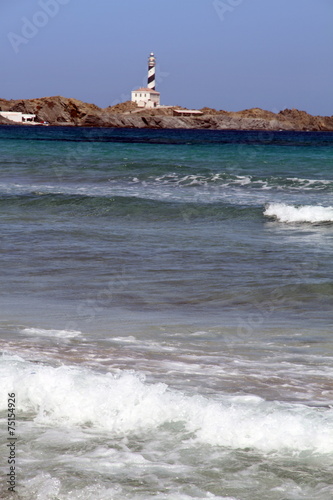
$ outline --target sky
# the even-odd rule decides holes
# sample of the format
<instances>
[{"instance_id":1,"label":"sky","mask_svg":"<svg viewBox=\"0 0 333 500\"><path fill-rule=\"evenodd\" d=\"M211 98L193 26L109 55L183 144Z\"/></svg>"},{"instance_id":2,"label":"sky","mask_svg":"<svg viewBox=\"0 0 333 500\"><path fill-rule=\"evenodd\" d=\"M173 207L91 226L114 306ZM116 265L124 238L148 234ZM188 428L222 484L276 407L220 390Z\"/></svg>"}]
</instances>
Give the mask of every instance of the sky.
<instances>
[{"instance_id":1,"label":"sky","mask_svg":"<svg viewBox=\"0 0 333 500\"><path fill-rule=\"evenodd\" d=\"M276 112L286 108L297 108L315 115L333 115L333 0L0 0L0 58L1 62L0 97L6 99L24 99L57 95L72 97L104 107L128 100L132 89L147 85L147 60L150 52L154 51L157 61L157 89L161 94L161 104L200 109L205 106L232 111L257 107Z\"/></svg>"}]
</instances>

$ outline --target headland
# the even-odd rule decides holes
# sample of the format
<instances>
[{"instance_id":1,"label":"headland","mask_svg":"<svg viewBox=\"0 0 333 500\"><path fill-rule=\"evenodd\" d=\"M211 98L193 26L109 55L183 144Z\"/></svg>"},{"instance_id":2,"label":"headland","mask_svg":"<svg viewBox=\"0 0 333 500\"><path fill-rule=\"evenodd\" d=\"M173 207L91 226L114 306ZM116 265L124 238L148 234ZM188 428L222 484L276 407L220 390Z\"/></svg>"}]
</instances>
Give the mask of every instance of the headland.
<instances>
[{"instance_id":1,"label":"headland","mask_svg":"<svg viewBox=\"0 0 333 500\"><path fill-rule=\"evenodd\" d=\"M46 122L50 125L85 127L151 128L158 129L200 129L223 130L258 130L333 131L333 116L313 116L304 111L293 109L286 109L277 113L257 108L248 109L241 111L231 112L209 108L202 108L198 114L193 115L180 106L153 108L155 109L139 108L135 102L129 101L105 108L101 108L93 104L86 103L77 99L56 96L33 99L21 100L8 100L0 99L0 111L11 111L35 114L38 123ZM9 120L0 116L0 124L14 124ZM23 124L28 127L32 124Z\"/></svg>"}]
</instances>

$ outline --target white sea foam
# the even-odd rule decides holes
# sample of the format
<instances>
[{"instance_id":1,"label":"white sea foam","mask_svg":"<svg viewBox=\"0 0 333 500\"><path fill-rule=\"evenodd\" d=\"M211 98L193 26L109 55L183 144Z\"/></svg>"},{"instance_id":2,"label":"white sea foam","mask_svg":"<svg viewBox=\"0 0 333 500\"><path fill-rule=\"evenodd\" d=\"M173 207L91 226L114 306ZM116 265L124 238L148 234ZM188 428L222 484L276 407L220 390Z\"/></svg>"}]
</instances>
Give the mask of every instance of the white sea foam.
<instances>
[{"instance_id":1,"label":"white sea foam","mask_svg":"<svg viewBox=\"0 0 333 500\"><path fill-rule=\"evenodd\" d=\"M150 184L156 184L180 186L207 186L211 184L216 184L227 187L234 185L244 185L251 184L252 180L252 175L229 175L225 173L218 173L207 175L196 174L180 175L174 173L170 173L157 177L151 177ZM136 177L136 182L140 181Z\"/></svg>"},{"instance_id":2,"label":"white sea foam","mask_svg":"<svg viewBox=\"0 0 333 500\"><path fill-rule=\"evenodd\" d=\"M80 336L82 332L73 330L60 330L50 329L30 328L25 328L21 330L21 332L22 333L29 335L55 338L66 339L74 338Z\"/></svg>"},{"instance_id":3,"label":"white sea foam","mask_svg":"<svg viewBox=\"0 0 333 500\"><path fill-rule=\"evenodd\" d=\"M67 493L61 493L61 481L53 477L48 473L40 473L33 478L24 482L24 498L27 498L37 500L53 500L56 498L60 500L122 500L129 497L121 486L117 485L108 488L97 484L74 490L72 489ZM226 497L216 496L211 493L204 493L199 497L194 497L179 493L168 493L164 494L160 493L149 498L157 500L237 500L235 497ZM147 498L145 495L132 493L131 500L142 500Z\"/></svg>"},{"instance_id":4,"label":"white sea foam","mask_svg":"<svg viewBox=\"0 0 333 500\"><path fill-rule=\"evenodd\" d=\"M118 375L97 373L87 369L64 366L58 367L44 366L16 359L10 360L8 357L0 360L0 370L1 386L16 392L20 405L20 411L32 415L35 423L43 426L92 428L116 436L127 436L131 434L156 430L162 425L178 423L184 429L184 433L191 433L192 444L201 443L236 449L252 448L265 452L291 452L295 453L303 451L324 454L333 452L333 409L319 410L301 405L284 404L275 402L268 402L256 396L222 396L218 401L200 396L190 396L178 391L169 389L165 383L148 384L144 377L132 372L120 371ZM0 398L0 404L4 405L0 410L5 410L5 398Z\"/></svg>"},{"instance_id":5,"label":"white sea foam","mask_svg":"<svg viewBox=\"0 0 333 500\"><path fill-rule=\"evenodd\" d=\"M109 340L113 342L126 343L136 343L137 341L136 337L132 336L128 336L124 337L113 337L109 339Z\"/></svg>"},{"instance_id":6,"label":"white sea foam","mask_svg":"<svg viewBox=\"0 0 333 500\"><path fill-rule=\"evenodd\" d=\"M309 205L299 206L299 207L282 203L269 203L266 207L264 213L265 216L275 218L281 222L292 223L298 222L313 223L333 222L333 207L329 207Z\"/></svg>"},{"instance_id":7,"label":"white sea foam","mask_svg":"<svg viewBox=\"0 0 333 500\"><path fill-rule=\"evenodd\" d=\"M65 493L60 493L61 487L61 481L58 479L53 477L48 473L40 473L34 477L25 481L23 486L24 490L24 498L27 498L37 500L53 500L56 498L60 500L115 500L120 498L119 494L121 492L119 487L110 488L106 488L96 485L88 486L82 489Z\"/></svg>"}]
</instances>

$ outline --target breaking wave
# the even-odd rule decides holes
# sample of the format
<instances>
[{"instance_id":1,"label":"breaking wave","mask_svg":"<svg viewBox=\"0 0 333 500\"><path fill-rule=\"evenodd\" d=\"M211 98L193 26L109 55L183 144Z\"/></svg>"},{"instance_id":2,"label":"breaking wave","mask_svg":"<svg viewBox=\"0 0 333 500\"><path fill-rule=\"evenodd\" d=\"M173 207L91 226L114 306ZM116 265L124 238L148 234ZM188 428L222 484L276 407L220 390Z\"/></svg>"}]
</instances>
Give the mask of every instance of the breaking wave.
<instances>
[{"instance_id":1,"label":"breaking wave","mask_svg":"<svg viewBox=\"0 0 333 500\"><path fill-rule=\"evenodd\" d=\"M20 402L20 410L38 425L54 427L64 426L96 429L117 436L149 432L163 428L173 433L181 433L181 439L189 439L189 443L199 443L236 449L256 449L262 452L297 453L303 451L322 454L333 453L333 410L312 408L299 404L268 402L258 396L232 396L220 395L217 400L197 395L191 396L169 388L165 383L147 383L144 376L134 372L120 371L116 374L95 372L88 369L66 366L55 367L35 364L17 356L4 355L0 360L0 374L4 387L12 387ZM0 411L6 411L4 405Z\"/></svg>"},{"instance_id":2,"label":"breaking wave","mask_svg":"<svg viewBox=\"0 0 333 500\"><path fill-rule=\"evenodd\" d=\"M58 330L50 329L30 328L25 328L21 330L21 333L28 335L39 337L39 336L44 337L49 337L63 339L68 339L77 337L81 335L81 331L69 330Z\"/></svg>"},{"instance_id":3,"label":"breaking wave","mask_svg":"<svg viewBox=\"0 0 333 500\"><path fill-rule=\"evenodd\" d=\"M281 222L290 223L322 223L333 222L333 207L316 206L310 205L297 206L280 203L269 203L266 207L264 213L265 216L274 218Z\"/></svg>"},{"instance_id":4,"label":"breaking wave","mask_svg":"<svg viewBox=\"0 0 333 500\"><path fill-rule=\"evenodd\" d=\"M237 175L225 172L214 172L202 174L191 174L183 175L176 173L170 173L160 176L152 177L142 180L142 182L154 182L165 185L176 185L186 187L199 186L242 187L267 190L308 191L333 191L333 181L325 179L312 179L292 177L272 176L261 176L248 174L244 175ZM140 182L140 176L132 179L133 182Z\"/></svg>"}]
</instances>

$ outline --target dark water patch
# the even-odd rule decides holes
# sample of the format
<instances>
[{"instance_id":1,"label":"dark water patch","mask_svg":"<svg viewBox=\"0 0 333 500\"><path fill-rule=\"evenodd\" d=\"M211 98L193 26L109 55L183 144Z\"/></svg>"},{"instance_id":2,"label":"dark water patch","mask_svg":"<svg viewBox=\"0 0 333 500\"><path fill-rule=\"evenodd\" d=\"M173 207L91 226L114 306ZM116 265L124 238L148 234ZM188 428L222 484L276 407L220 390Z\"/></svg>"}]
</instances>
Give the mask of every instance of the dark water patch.
<instances>
[{"instance_id":1,"label":"dark water patch","mask_svg":"<svg viewBox=\"0 0 333 500\"><path fill-rule=\"evenodd\" d=\"M27 211L32 212L37 211L41 216L54 213L71 215L94 216L131 217L148 220L164 219L168 220L177 219L187 220L204 218L218 220L241 218L254 219L262 216L262 209L257 207L251 207L244 205L235 206L222 203L192 203L158 200L127 196L94 196L36 193L30 193L21 195L10 195L2 196L0 200L0 207L4 210L17 210L17 214L22 217L27 216Z\"/></svg>"},{"instance_id":2,"label":"dark water patch","mask_svg":"<svg viewBox=\"0 0 333 500\"><path fill-rule=\"evenodd\" d=\"M186 144L190 145L197 144L248 144L255 145L322 146L333 145L333 132L263 131L211 130L165 129L160 130L152 129L114 128L93 128L57 127L36 127L0 126L0 140L5 139L44 141L81 142L119 142L159 144Z\"/></svg>"}]
</instances>

